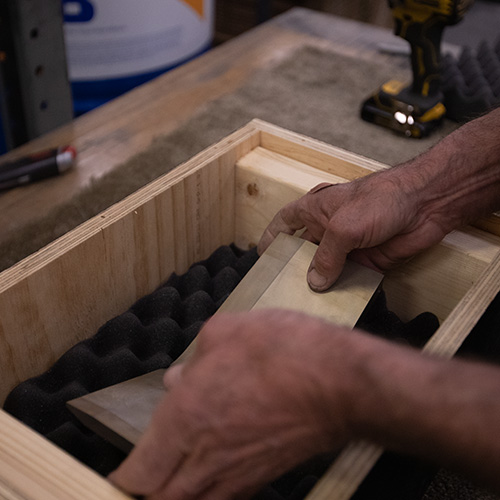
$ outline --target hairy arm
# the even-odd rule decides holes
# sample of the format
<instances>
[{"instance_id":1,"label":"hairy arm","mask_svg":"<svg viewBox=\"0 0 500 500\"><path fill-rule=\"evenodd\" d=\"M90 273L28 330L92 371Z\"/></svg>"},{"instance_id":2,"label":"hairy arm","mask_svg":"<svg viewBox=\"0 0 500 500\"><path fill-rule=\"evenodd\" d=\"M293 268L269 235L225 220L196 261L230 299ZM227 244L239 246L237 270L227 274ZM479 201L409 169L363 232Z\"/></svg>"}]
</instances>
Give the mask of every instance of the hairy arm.
<instances>
[{"instance_id":1,"label":"hairy arm","mask_svg":"<svg viewBox=\"0 0 500 500\"><path fill-rule=\"evenodd\" d=\"M383 271L407 260L419 252L437 243L449 232L499 208L500 200L500 108L465 125L444 139L428 152L405 164L352 182L313 190L301 198L283 207L276 215L262 236L258 249L261 254L280 232L291 234L306 227L304 237L320 244L309 270L308 281L313 290L324 291L337 279L348 256L370 267Z\"/></svg>"},{"instance_id":2,"label":"hairy arm","mask_svg":"<svg viewBox=\"0 0 500 500\"><path fill-rule=\"evenodd\" d=\"M351 431L355 436L379 444L388 449L413 455L463 474L500 492L500 482L497 470L500 465L500 439L495 439L500 429L500 367L461 360L444 360L432 357L407 348L384 342L379 339L358 336L351 339L355 346L349 351L360 353L360 359L354 380L352 423Z\"/></svg>"},{"instance_id":3,"label":"hairy arm","mask_svg":"<svg viewBox=\"0 0 500 500\"><path fill-rule=\"evenodd\" d=\"M200 331L196 353L190 361L167 372L166 383L170 388L141 441L111 479L128 492L172 500L249 498L260 487L297 464L320 452L334 449L355 438L373 441L387 448L419 456L462 471L500 489L500 428L500 368L461 361L442 361L381 340L361 332L351 332L313 318L288 311L257 311L245 314L216 316ZM315 290L325 290L339 276L347 255L376 269L385 270L438 242L446 233L500 207L500 109L452 133L429 152L404 165L350 183L315 190L283 208L268 227L258 247L262 252L279 232L291 233L306 227L305 237L320 243L307 278Z\"/></svg>"},{"instance_id":4,"label":"hairy arm","mask_svg":"<svg viewBox=\"0 0 500 500\"><path fill-rule=\"evenodd\" d=\"M390 343L359 331L351 331L298 313L266 310L243 314L215 316L202 331L195 356L183 366L167 371L166 382L170 390L156 412L146 434L127 460L110 478L128 492L169 500L249 498L261 487L287 470L318 453L338 449L352 439L370 440L392 450L401 451L459 470L500 490L500 438L500 368L460 361L446 361L423 355L415 350Z\"/></svg>"}]
</instances>

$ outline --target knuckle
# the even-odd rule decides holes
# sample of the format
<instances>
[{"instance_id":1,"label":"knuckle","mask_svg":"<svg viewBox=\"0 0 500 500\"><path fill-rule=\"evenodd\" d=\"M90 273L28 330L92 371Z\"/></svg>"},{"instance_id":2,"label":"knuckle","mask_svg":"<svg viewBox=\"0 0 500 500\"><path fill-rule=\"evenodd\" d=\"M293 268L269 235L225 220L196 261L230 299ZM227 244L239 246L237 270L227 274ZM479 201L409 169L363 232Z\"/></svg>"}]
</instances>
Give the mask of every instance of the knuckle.
<instances>
[{"instance_id":1,"label":"knuckle","mask_svg":"<svg viewBox=\"0 0 500 500\"><path fill-rule=\"evenodd\" d=\"M350 213L346 213L343 211L339 211L328 221L327 231L332 241L335 241L340 247L351 247L348 249L352 249L357 246L363 231L363 220L356 216L353 217Z\"/></svg>"}]
</instances>

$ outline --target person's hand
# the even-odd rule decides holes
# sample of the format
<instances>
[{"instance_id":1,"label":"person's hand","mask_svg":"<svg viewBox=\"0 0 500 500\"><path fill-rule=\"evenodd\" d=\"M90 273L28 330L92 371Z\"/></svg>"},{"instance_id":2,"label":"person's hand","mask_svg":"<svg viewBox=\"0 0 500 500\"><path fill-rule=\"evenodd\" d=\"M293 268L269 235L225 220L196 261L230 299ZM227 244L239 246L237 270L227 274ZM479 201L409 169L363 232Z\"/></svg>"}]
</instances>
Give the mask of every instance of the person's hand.
<instances>
[{"instance_id":1,"label":"person's hand","mask_svg":"<svg viewBox=\"0 0 500 500\"><path fill-rule=\"evenodd\" d=\"M340 274L348 256L360 263L379 271L385 271L407 260L419 252L439 242L451 228L447 221L426 208L431 205L420 190L410 188L401 181L400 169L392 169L344 184L331 185L322 183L296 201L289 203L278 212L263 234L258 246L258 251L261 255L280 232L291 234L305 228L302 237L320 245L308 271L308 283L314 291L324 291L334 283Z\"/></svg>"},{"instance_id":2,"label":"person's hand","mask_svg":"<svg viewBox=\"0 0 500 500\"><path fill-rule=\"evenodd\" d=\"M342 365L349 356L339 348L332 348L332 341L342 342L350 332L298 313L266 310L248 313L215 316L207 323L198 336L195 354L190 360L167 371L165 378L168 392L153 415L151 424L128 458L109 478L128 493L148 495L155 499L184 500L195 498L220 500L249 497L274 478L316 454L344 445L350 437L345 421L348 377Z\"/></svg>"}]
</instances>

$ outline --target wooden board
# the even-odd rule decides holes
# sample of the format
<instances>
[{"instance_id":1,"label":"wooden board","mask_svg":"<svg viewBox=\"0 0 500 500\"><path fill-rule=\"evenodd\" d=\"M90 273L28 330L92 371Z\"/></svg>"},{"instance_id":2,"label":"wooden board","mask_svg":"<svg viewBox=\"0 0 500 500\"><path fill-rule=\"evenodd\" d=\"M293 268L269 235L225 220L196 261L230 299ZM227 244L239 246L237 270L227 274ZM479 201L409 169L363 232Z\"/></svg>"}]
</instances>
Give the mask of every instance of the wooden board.
<instances>
[{"instance_id":1,"label":"wooden board","mask_svg":"<svg viewBox=\"0 0 500 500\"><path fill-rule=\"evenodd\" d=\"M165 393L163 382L164 368L149 373L89 394L68 402L67 405L71 412L86 426L124 452L128 453L139 439L149 424L153 411Z\"/></svg>"},{"instance_id":2,"label":"wooden board","mask_svg":"<svg viewBox=\"0 0 500 500\"><path fill-rule=\"evenodd\" d=\"M268 308L284 308L305 312L342 325L353 327L382 280L382 274L349 261L337 283L326 293L314 293L307 284L306 273L317 246L296 237L280 234L223 304L218 312L234 312ZM87 426L127 453L138 440L148 425L153 411L164 393L163 382L164 370L158 370L151 373L92 393L68 402L69 409ZM195 340L178 359L176 363L186 360L197 346Z\"/></svg>"},{"instance_id":3,"label":"wooden board","mask_svg":"<svg viewBox=\"0 0 500 500\"><path fill-rule=\"evenodd\" d=\"M375 271L350 261L348 261L339 279L327 292L319 293L312 291L307 284L306 276L308 268L317 248L313 243L281 233L261 257L220 308L218 312L232 312L266 308L285 308L310 314L338 324L353 327L375 291L381 282L383 275Z\"/></svg>"}]
</instances>

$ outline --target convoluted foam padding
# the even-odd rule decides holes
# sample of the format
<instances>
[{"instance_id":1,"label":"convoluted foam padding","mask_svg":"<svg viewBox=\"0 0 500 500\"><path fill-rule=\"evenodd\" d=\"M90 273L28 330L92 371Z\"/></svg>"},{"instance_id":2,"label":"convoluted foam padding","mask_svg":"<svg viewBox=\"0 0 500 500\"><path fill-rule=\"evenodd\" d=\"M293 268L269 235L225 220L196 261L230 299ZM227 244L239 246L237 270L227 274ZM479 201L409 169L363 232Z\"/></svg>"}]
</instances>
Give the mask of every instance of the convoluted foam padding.
<instances>
[{"instance_id":1,"label":"convoluted foam padding","mask_svg":"<svg viewBox=\"0 0 500 500\"><path fill-rule=\"evenodd\" d=\"M484 113L500 104L500 36L495 43L483 41L475 51L468 47L464 47L458 60L448 53L442 58L442 88L444 95L444 103L448 118L458 121L465 121Z\"/></svg>"},{"instance_id":2,"label":"convoluted foam padding","mask_svg":"<svg viewBox=\"0 0 500 500\"><path fill-rule=\"evenodd\" d=\"M6 400L3 408L95 470L105 475L115 468L124 457L121 453L81 425L65 407L65 403L69 400L157 369L167 367L185 348L197 333L201 325L216 311L257 259L256 251L242 252L234 247L225 246L218 249L207 260L194 265L182 276L172 275L166 283L151 294L139 300L127 311L104 324L93 337L77 344L67 352L45 373L22 383L12 391Z\"/></svg>"},{"instance_id":3,"label":"convoluted foam padding","mask_svg":"<svg viewBox=\"0 0 500 500\"><path fill-rule=\"evenodd\" d=\"M4 409L101 474L106 475L119 465L125 455L81 425L65 407L65 403L69 400L157 369L167 367L177 358L198 332L203 322L213 314L257 260L256 250L244 252L233 246L224 246L215 251L207 260L195 264L183 275L172 275L165 284L149 295L139 300L127 311L103 325L94 336L76 345L67 352L45 373L21 383L7 397ZM436 318L430 314L424 314L405 324L386 308L384 292L378 290L357 325L394 340L420 345L434 332L438 325ZM298 500L304 497L326 469L331 457L319 457L284 476L260 492L256 498L263 500Z\"/></svg>"}]
</instances>

